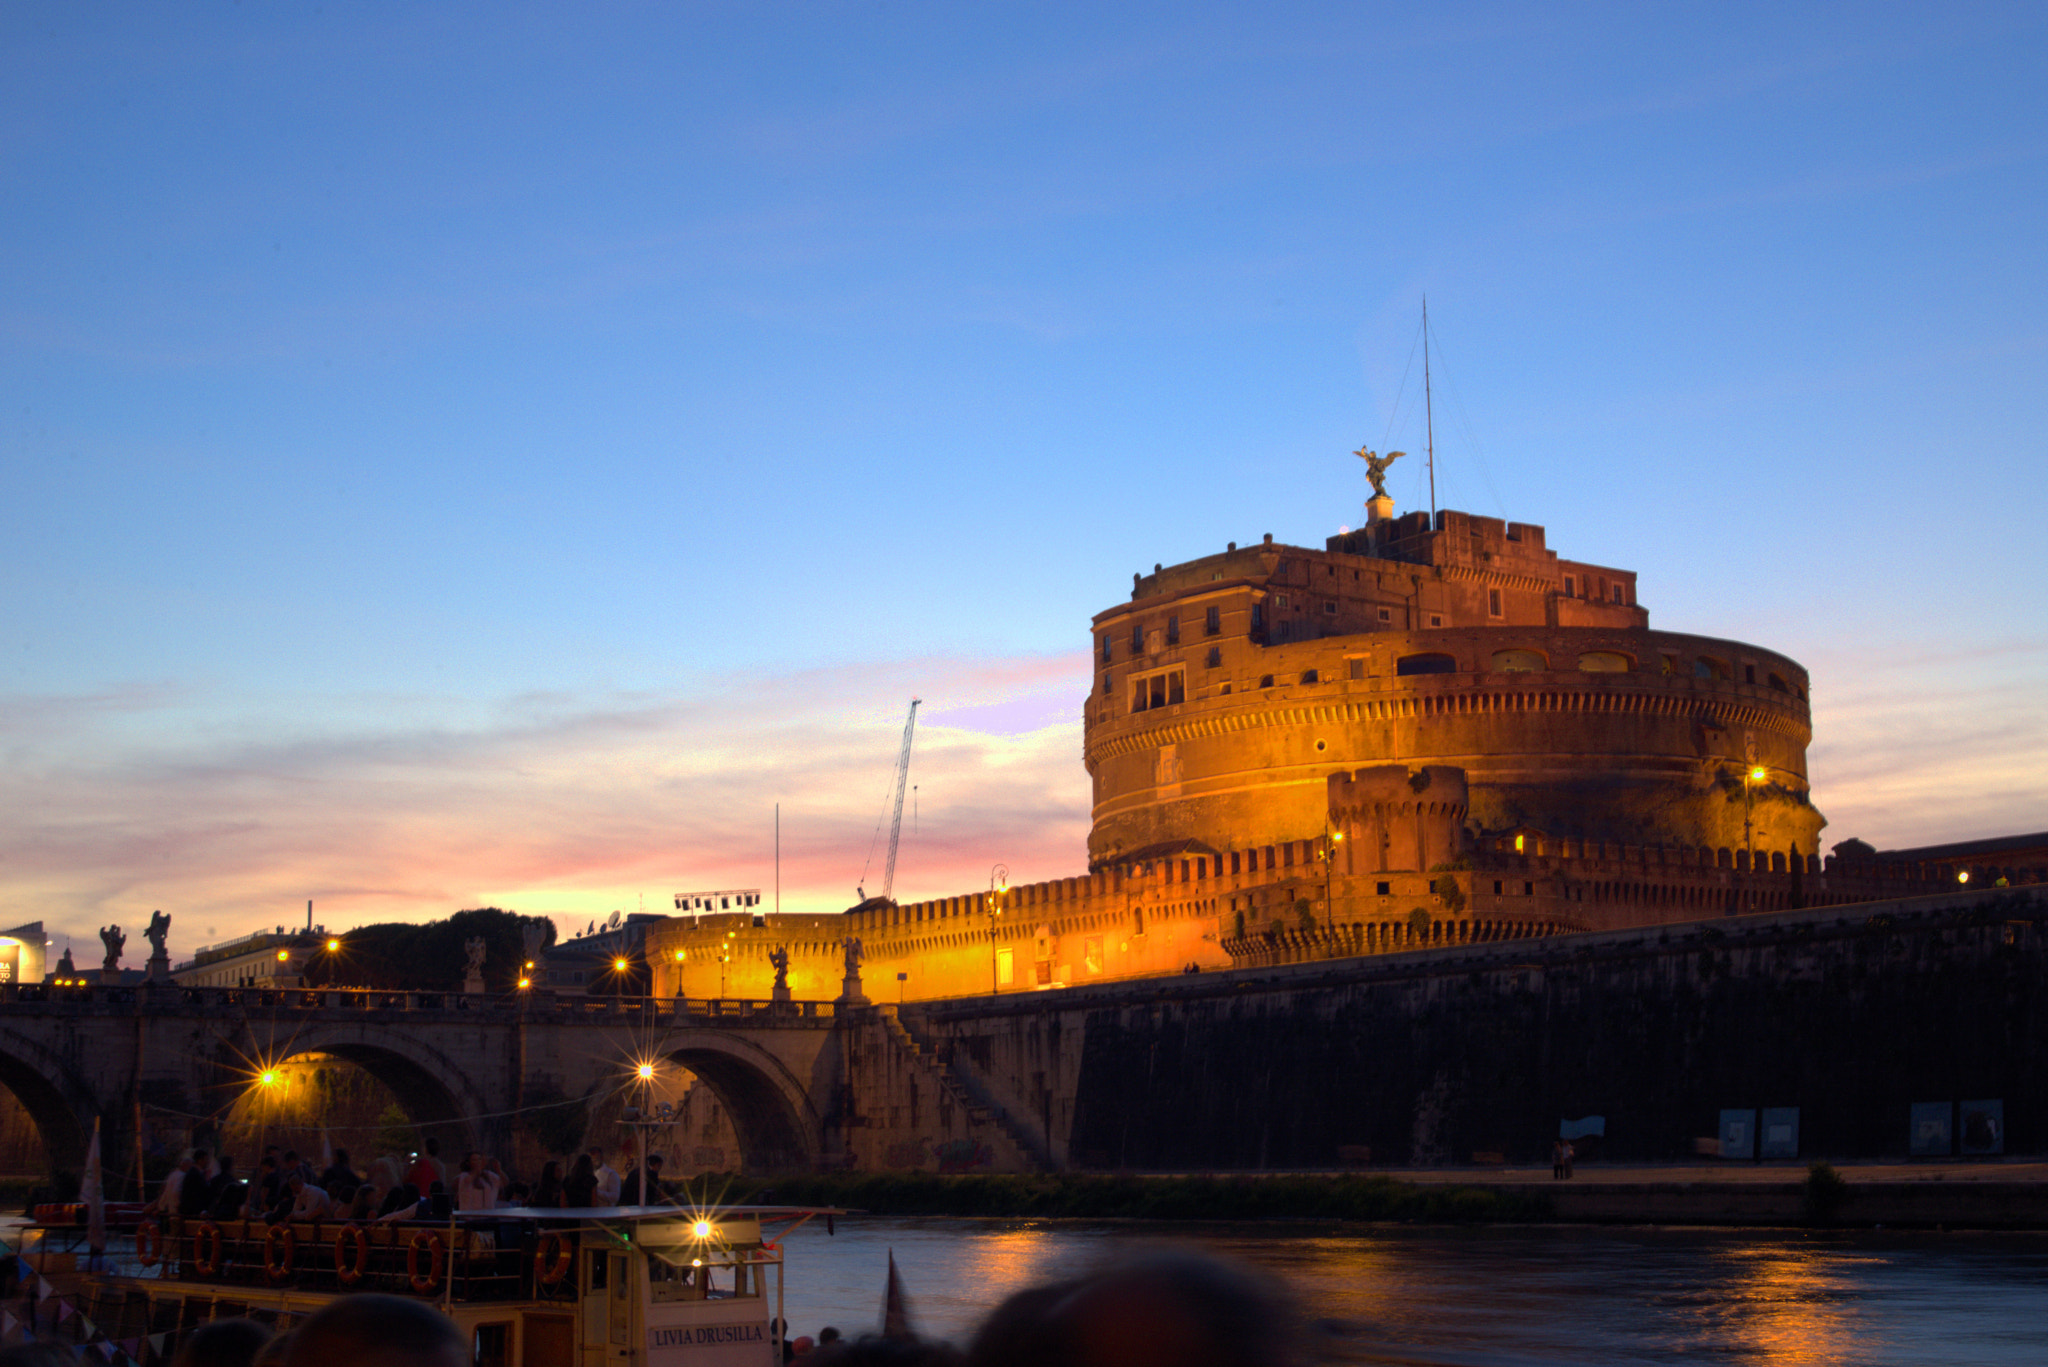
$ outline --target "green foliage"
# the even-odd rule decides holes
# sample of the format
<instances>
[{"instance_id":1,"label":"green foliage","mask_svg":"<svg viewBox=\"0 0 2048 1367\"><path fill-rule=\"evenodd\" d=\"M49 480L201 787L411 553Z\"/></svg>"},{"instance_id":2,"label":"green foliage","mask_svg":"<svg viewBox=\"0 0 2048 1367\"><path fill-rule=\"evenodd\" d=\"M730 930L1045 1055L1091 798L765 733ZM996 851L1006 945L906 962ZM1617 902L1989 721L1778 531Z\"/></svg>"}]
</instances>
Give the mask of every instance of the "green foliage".
<instances>
[{"instance_id":1,"label":"green foliage","mask_svg":"<svg viewBox=\"0 0 2048 1367\"><path fill-rule=\"evenodd\" d=\"M1317 927L1312 902L1305 897L1295 901L1294 909L1299 929L1304 932L1311 932Z\"/></svg>"},{"instance_id":2,"label":"green foliage","mask_svg":"<svg viewBox=\"0 0 2048 1367\"><path fill-rule=\"evenodd\" d=\"M540 1144L545 1152L558 1155L571 1154L582 1145L591 1117L587 1101L581 1098L570 1098L551 1080L528 1087L526 1097L527 1110L518 1118L519 1125Z\"/></svg>"},{"instance_id":3,"label":"green foliage","mask_svg":"<svg viewBox=\"0 0 2048 1367\"><path fill-rule=\"evenodd\" d=\"M874 1173L731 1180L726 1200L752 1202L770 1191L779 1202L844 1205L879 1215L947 1215L976 1217L1207 1220L1275 1218L1446 1223L1520 1222L1550 1218L1549 1197L1477 1187L1408 1184L1385 1176L1353 1175L1333 1176L1147 1177L1090 1174L953 1176L923 1173Z\"/></svg>"},{"instance_id":4,"label":"green foliage","mask_svg":"<svg viewBox=\"0 0 2048 1367\"><path fill-rule=\"evenodd\" d=\"M1452 859L1440 862L1430 867L1427 871L1432 874L1464 871L1468 871L1473 867L1471 859L1467 856L1461 855Z\"/></svg>"},{"instance_id":5,"label":"green foliage","mask_svg":"<svg viewBox=\"0 0 2048 1367\"><path fill-rule=\"evenodd\" d=\"M1241 941L1246 935L1246 919L1244 911L1240 909L1235 914L1235 937Z\"/></svg>"},{"instance_id":6,"label":"green foliage","mask_svg":"<svg viewBox=\"0 0 2048 1367\"><path fill-rule=\"evenodd\" d=\"M1806 1219L1810 1224L1823 1225L1833 1223L1849 1193L1849 1185L1831 1165L1823 1161L1815 1161L1809 1165L1807 1178L1802 1186L1802 1201Z\"/></svg>"},{"instance_id":7,"label":"green foliage","mask_svg":"<svg viewBox=\"0 0 2048 1367\"><path fill-rule=\"evenodd\" d=\"M1419 906L1411 910L1408 919L1409 928L1418 936L1427 935L1431 929L1434 919L1427 908Z\"/></svg>"},{"instance_id":8,"label":"green foliage","mask_svg":"<svg viewBox=\"0 0 2048 1367\"><path fill-rule=\"evenodd\" d=\"M375 1156L412 1153L418 1148L418 1132L405 1111L395 1103L385 1107L378 1117L378 1127L372 1139L372 1151Z\"/></svg>"},{"instance_id":9,"label":"green foliage","mask_svg":"<svg viewBox=\"0 0 2048 1367\"><path fill-rule=\"evenodd\" d=\"M1456 913L1464 909L1466 902L1465 896L1455 877L1446 874L1433 879L1431 883L1431 892L1443 901L1448 911Z\"/></svg>"},{"instance_id":10,"label":"green foliage","mask_svg":"<svg viewBox=\"0 0 2048 1367\"><path fill-rule=\"evenodd\" d=\"M465 942L480 935L486 941L485 978L491 990L512 991L524 959L523 928L530 923L544 927L543 948L554 943L555 929L550 918L522 916L495 908L459 911L445 920L423 923L379 923L348 932L330 980L336 985L412 991L443 991L459 989L466 969Z\"/></svg>"}]
</instances>

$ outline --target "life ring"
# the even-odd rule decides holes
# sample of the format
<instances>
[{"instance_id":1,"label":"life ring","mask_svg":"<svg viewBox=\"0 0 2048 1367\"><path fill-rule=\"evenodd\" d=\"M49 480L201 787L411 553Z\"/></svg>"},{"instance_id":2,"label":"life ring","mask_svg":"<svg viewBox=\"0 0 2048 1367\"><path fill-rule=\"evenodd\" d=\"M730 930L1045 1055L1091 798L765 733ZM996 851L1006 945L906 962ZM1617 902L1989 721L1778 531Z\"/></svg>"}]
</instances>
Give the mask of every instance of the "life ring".
<instances>
[{"instance_id":1,"label":"life ring","mask_svg":"<svg viewBox=\"0 0 2048 1367\"><path fill-rule=\"evenodd\" d=\"M162 1234L155 1219L145 1219L138 1225L135 1236L135 1250L138 1261L145 1267L155 1266L160 1260L162 1248Z\"/></svg>"},{"instance_id":2,"label":"life ring","mask_svg":"<svg viewBox=\"0 0 2048 1367\"><path fill-rule=\"evenodd\" d=\"M265 1276L274 1284L281 1284L291 1279L294 1272L297 1237L289 1223L279 1223L269 1227L265 1239Z\"/></svg>"},{"instance_id":3,"label":"life ring","mask_svg":"<svg viewBox=\"0 0 2048 1367\"><path fill-rule=\"evenodd\" d=\"M366 1234L360 1225L351 1223L336 1235L333 1247L335 1272L340 1285L353 1286L363 1278L368 1266L368 1242ZM352 1246L354 1251L353 1261L348 1258L347 1251Z\"/></svg>"},{"instance_id":4,"label":"life ring","mask_svg":"<svg viewBox=\"0 0 2048 1367\"><path fill-rule=\"evenodd\" d=\"M213 1277L221 1271L223 1260L223 1236L219 1225L211 1220L206 1220L193 1235L192 1263L194 1271L202 1277Z\"/></svg>"},{"instance_id":5,"label":"life ring","mask_svg":"<svg viewBox=\"0 0 2048 1367\"><path fill-rule=\"evenodd\" d=\"M443 1262L447 1246L440 1233L418 1230L412 1236L407 1245L407 1272L410 1286L415 1293L427 1294L437 1290L442 1280ZM420 1269L420 1255L423 1249L427 1251L428 1270L423 1274Z\"/></svg>"},{"instance_id":6,"label":"life ring","mask_svg":"<svg viewBox=\"0 0 2048 1367\"><path fill-rule=\"evenodd\" d=\"M551 1288L557 1285L566 1277L572 1266L573 1256L570 1240L560 1233L549 1233L541 1240L536 1257L536 1275L541 1286Z\"/></svg>"}]
</instances>

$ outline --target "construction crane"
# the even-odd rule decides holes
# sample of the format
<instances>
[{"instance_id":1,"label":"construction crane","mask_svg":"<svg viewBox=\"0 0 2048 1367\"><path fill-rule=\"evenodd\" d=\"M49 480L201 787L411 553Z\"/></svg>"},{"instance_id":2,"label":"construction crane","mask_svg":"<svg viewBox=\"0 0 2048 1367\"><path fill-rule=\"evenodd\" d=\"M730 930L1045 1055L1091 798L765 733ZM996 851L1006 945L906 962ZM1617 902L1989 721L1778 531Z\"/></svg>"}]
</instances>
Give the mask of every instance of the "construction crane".
<instances>
[{"instance_id":1,"label":"construction crane","mask_svg":"<svg viewBox=\"0 0 2048 1367\"><path fill-rule=\"evenodd\" d=\"M886 902L891 898L900 837L901 823L916 714L922 699L912 698L897 767L893 802L893 813L885 872L884 886L878 900ZM858 895L864 904L868 899L863 886L857 888Z\"/></svg>"},{"instance_id":2,"label":"construction crane","mask_svg":"<svg viewBox=\"0 0 2048 1367\"><path fill-rule=\"evenodd\" d=\"M898 764L893 807L893 813L882 897L885 902L892 898L894 873L896 867L903 809L915 722L916 712L921 700L914 697L910 703Z\"/></svg>"}]
</instances>

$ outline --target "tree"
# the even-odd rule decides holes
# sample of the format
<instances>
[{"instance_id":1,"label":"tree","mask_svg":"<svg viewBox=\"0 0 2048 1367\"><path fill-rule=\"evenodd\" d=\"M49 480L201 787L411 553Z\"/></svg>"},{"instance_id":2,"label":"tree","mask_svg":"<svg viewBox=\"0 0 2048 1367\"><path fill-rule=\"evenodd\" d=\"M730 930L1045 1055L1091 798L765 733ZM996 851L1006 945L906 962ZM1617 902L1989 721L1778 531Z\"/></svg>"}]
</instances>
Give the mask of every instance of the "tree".
<instances>
[{"instance_id":1,"label":"tree","mask_svg":"<svg viewBox=\"0 0 2048 1367\"><path fill-rule=\"evenodd\" d=\"M496 908L459 911L447 919L423 923L381 923L348 932L332 972L334 985L415 991L446 991L459 989L466 968L465 942L480 935L486 942L485 975L487 984L495 990L513 990L524 962L524 928L530 924L542 927L542 948L553 944L556 932L549 918L523 916Z\"/></svg>"},{"instance_id":2,"label":"tree","mask_svg":"<svg viewBox=\"0 0 2048 1367\"><path fill-rule=\"evenodd\" d=\"M418 1144L417 1130L405 1112L397 1104L390 1104L378 1116L378 1127L372 1139L373 1154L380 1157L386 1155L408 1155L416 1151Z\"/></svg>"}]
</instances>

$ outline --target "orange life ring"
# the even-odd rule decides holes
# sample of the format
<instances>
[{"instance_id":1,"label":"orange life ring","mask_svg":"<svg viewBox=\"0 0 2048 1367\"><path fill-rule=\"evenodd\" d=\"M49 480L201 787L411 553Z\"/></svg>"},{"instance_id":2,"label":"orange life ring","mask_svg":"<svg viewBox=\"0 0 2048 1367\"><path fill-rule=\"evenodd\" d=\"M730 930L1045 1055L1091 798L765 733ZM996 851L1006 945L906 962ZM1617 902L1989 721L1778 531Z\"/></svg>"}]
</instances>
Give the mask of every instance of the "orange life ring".
<instances>
[{"instance_id":1,"label":"orange life ring","mask_svg":"<svg viewBox=\"0 0 2048 1367\"><path fill-rule=\"evenodd\" d=\"M221 1271L223 1262L223 1236L219 1225L211 1220L206 1220L193 1235L192 1263L195 1272L202 1277L213 1277Z\"/></svg>"},{"instance_id":2,"label":"orange life ring","mask_svg":"<svg viewBox=\"0 0 2048 1367\"><path fill-rule=\"evenodd\" d=\"M344 1286L353 1286L362 1279L368 1267L368 1242L366 1234L360 1225L349 1223L336 1237L334 1243L334 1265L339 1283ZM354 1251L353 1261L348 1259L345 1252L352 1244Z\"/></svg>"},{"instance_id":3,"label":"orange life ring","mask_svg":"<svg viewBox=\"0 0 2048 1367\"><path fill-rule=\"evenodd\" d=\"M427 1294L437 1290L441 1282L447 1245L439 1233L420 1229L412 1235L407 1248L407 1270L410 1286L416 1293ZM428 1254L428 1270L424 1275L420 1269L420 1254L424 1248Z\"/></svg>"},{"instance_id":4,"label":"orange life ring","mask_svg":"<svg viewBox=\"0 0 2048 1367\"><path fill-rule=\"evenodd\" d=\"M145 1267L155 1266L161 1257L162 1241L160 1228L154 1219L145 1219L138 1225L135 1236L135 1248L138 1261Z\"/></svg>"},{"instance_id":5,"label":"orange life ring","mask_svg":"<svg viewBox=\"0 0 2048 1367\"><path fill-rule=\"evenodd\" d=\"M566 1277L572 1266L573 1255L570 1240L561 1233L549 1233L541 1240L536 1258L536 1273L539 1283L544 1287L555 1287Z\"/></svg>"},{"instance_id":6,"label":"orange life ring","mask_svg":"<svg viewBox=\"0 0 2048 1367\"><path fill-rule=\"evenodd\" d=\"M295 1268L296 1234L289 1223L279 1223L269 1227L265 1239L265 1274L273 1284L281 1284L291 1279Z\"/></svg>"}]
</instances>

